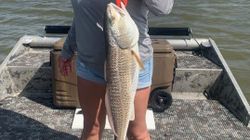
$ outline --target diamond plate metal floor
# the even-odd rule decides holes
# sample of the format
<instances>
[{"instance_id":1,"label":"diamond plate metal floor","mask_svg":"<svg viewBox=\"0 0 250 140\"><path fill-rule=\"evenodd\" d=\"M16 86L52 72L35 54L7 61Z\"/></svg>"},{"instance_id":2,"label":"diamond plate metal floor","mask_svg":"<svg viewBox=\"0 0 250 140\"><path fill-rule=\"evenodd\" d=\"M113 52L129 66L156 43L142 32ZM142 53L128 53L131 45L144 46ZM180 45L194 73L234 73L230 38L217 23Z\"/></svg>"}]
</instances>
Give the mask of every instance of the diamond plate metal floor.
<instances>
[{"instance_id":1,"label":"diamond plate metal floor","mask_svg":"<svg viewBox=\"0 0 250 140\"><path fill-rule=\"evenodd\" d=\"M156 130L150 131L151 136L153 140L182 139L250 139L250 129L243 125L222 106L217 101L205 100L174 100L171 107L163 113L155 113ZM17 97L7 98L1 101L0 102L0 131L1 139L7 140L18 139L51 139L53 136L53 139L78 139L81 133L81 130L74 130L70 128L73 120L74 109L57 109L53 107L51 95L45 92L46 97L45 99L44 94L35 95L29 94L29 97ZM109 140L114 138L110 130L105 130L103 139Z\"/></svg>"}]
</instances>

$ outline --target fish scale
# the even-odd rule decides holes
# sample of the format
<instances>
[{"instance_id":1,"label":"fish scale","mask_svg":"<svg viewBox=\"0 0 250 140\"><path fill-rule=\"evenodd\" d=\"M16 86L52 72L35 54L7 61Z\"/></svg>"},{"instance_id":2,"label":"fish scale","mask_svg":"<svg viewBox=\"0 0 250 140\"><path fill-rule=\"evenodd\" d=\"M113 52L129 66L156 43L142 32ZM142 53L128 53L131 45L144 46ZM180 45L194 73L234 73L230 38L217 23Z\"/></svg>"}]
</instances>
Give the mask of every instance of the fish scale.
<instances>
[{"instance_id":1,"label":"fish scale","mask_svg":"<svg viewBox=\"0 0 250 140\"><path fill-rule=\"evenodd\" d=\"M123 120L129 120L129 108L121 108L120 106L116 106L118 102L121 106L130 106L130 102L126 102L130 100L131 100L132 96L131 91L131 80L130 78L131 72L130 66L131 68L131 58L127 57L132 54L128 51L127 51L120 49L117 45L112 47L115 47L113 48L109 49L113 51L109 52L112 53L110 62L112 62L108 68L109 74L112 74L107 76L112 78L111 83L109 83L109 91L107 92L114 93L109 95L109 100L113 101L110 103L112 113L113 112L117 112L112 114L113 118L118 118L113 120L115 125L120 123L118 122L123 122ZM127 126L114 126L116 130L122 129L126 129ZM129 122L124 123L127 125L128 123Z\"/></svg>"},{"instance_id":2,"label":"fish scale","mask_svg":"<svg viewBox=\"0 0 250 140\"><path fill-rule=\"evenodd\" d=\"M123 103L122 106L130 106L130 102L125 102L131 100L132 96L129 89L131 89L131 81L130 77L131 73L129 68L131 64L132 63L128 60L131 60L131 58L122 57L118 58L118 55L117 57L113 57L114 59L114 68L110 68L110 71L114 71L113 76L110 75L110 77L114 78L111 80L113 81L109 86L113 88L109 88L109 92L115 93L117 94L111 94L108 98L114 102L111 105L111 111L113 112L117 112L114 114L112 114L114 118L119 118L114 120L114 123L117 124L120 122L123 122L123 120L129 120L128 116L129 118L128 112L129 114L128 108L122 108L118 106L117 105L118 102L119 104ZM118 126L121 128L114 128L119 131L119 129L126 129L127 126ZM116 53L120 56L128 56L128 51L127 54L120 53ZM131 94L131 96L128 96L127 92ZM121 97L120 93L124 93ZM118 69L116 69L117 67L115 66L118 66ZM128 113L123 113L121 112L126 112ZM117 46L116 49L119 49ZM129 123L125 123L126 125Z\"/></svg>"},{"instance_id":3,"label":"fish scale","mask_svg":"<svg viewBox=\"0 0 250 140\"><path fill-rule=\"evenodd\" d=\"M112 128L118 140L125 140L128 127L130 120L134 118L134 99L137 87L138 78L139 72L139 66L135 58L135 55L139 55L138 47L139 33L137 27L132 19L129 15L125 8L122 9L113 4L108 4L107 13L107 26L106 30L107 38L107 49L106 74L107 85L106 86L106 97L105 102L107 110L108 117Z\"/></svg>"}]
</instances>

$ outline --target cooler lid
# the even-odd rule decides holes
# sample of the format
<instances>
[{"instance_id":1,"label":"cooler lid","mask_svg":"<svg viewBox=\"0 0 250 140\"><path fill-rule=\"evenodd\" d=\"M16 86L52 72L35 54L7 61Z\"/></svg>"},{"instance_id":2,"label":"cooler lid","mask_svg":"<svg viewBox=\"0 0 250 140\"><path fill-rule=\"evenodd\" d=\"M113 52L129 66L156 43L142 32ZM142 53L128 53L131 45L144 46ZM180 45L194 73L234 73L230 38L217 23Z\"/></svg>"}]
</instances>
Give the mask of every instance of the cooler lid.
<instances>
[{"instance_id":1,"label":"cooler lid","mask_svg":"<svg viewBox=\"0 0 250 140\"><path fill-rule=\"evenodd\" d=\"M57 41L53 44L53 49L56 50L62 50L64 43L66 38L63 38Z\"/></svg>"},{"instance_id":2,"label":"cooler lid","mask_svg":"<svg viewBox=\"0 0 250 140\"><path fill-rule=\"evenodd\" d=\"M165 39L152 39L152 44L154 51L154 53L171 53L173 50L173 48L169 42Z\"/></svg>"}]
</instances>

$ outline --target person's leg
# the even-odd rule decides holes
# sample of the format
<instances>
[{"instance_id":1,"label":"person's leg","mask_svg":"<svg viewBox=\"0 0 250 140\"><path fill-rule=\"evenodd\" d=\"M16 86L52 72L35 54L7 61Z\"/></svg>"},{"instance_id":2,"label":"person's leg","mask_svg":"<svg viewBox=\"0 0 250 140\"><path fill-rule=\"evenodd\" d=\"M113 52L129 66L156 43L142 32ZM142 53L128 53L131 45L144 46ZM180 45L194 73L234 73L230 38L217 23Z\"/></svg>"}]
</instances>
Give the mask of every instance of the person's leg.
<instances>
[{"instance_id":1,"label":"person's leg","mask_svg":"<svg viewBox=\"0 0 250 140\"><path fill-rule=\"evenodd\" d=\"M105 85L82 79L83 78L78 77L78 88L79 100L84 116L84 128L82 133L81 140L96 140L101 139L101 135L105 125L105 121L106 113L104 99L105 101Z\"/></svg>"},{"instance_id":2,"label":"person's leg","mask_svg":"<svg viewBox=\"0 0 250 140\"><path fill-rule=\"evenodd\" d=\"M130 122L127 135L128 135L129 140L150 140L150 136L146 125L146 113L148 105L149 96L150 96L152 80L153 68L153 58L152 58L147 61L144 62L144 69L141 70L139 74L138 88L135 97L135 102L134 100L135 106L135 120Z\"/></svg>"},{"instance_id":3,"label":"person's leg","mask_svg":"<svg viewBox=\"0 0 250 140\"><path fill-rule=\"evenodd\" d=\"M136 114L135 115L135 120L130 122L128 130L128 139L131 140L150 140L150 136L148 130L147 131L146 120L146 114L148 103L148 101L150 93L150 87L147 88L139 89L138 88L135 98L135 110Z\"/></svg>"}]
</instances>

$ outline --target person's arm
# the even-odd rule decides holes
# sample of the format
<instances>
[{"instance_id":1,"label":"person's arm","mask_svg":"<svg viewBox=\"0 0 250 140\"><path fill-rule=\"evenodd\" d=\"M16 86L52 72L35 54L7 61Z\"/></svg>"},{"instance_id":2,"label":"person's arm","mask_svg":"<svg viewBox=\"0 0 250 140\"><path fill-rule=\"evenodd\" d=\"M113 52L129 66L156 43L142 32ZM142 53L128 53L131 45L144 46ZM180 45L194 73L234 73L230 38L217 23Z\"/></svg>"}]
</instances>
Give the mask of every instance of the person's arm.
<instances>
[{"instance_id":1,"label":"person's arm","mask_svg":"<svg viewBox=\"0 0 250 140\"><path fill-rule=\"evenodd\" d=\"M156 15L160 15L169 14L171 12L174 2L174 0L144 0L144 1L146 5L150 11L152 13Z\"/></svg>"},{"instance_id":2,"label":"person's arm","mask_svg":"<svg viewBox=\"0 0 250 140\"><path fill-rule=\"evenodd\" d=\"M76 49L77 45L76 44L75 25L75 21L73 20L71 28L68 33L68 35L64 43L63 47L62 52L58 60L59 66L60 71L62 75L67 76L68 76L68 75L72 70L72 58Z\"/></svg>"},{"instance_id":3,"label":"person's arm","mask_svg":"<svg viewBox=\"0 0 250 140\"><path fill-rule=\"evenodd\" d=\"M72 57L75 51L77 46L76 43L75 27L75 20L73 19L72 25L68 33L68 35L63 46L62 53L61 52L61 57L67 60L68 59Z\"/></svg>"}]
</instances>

